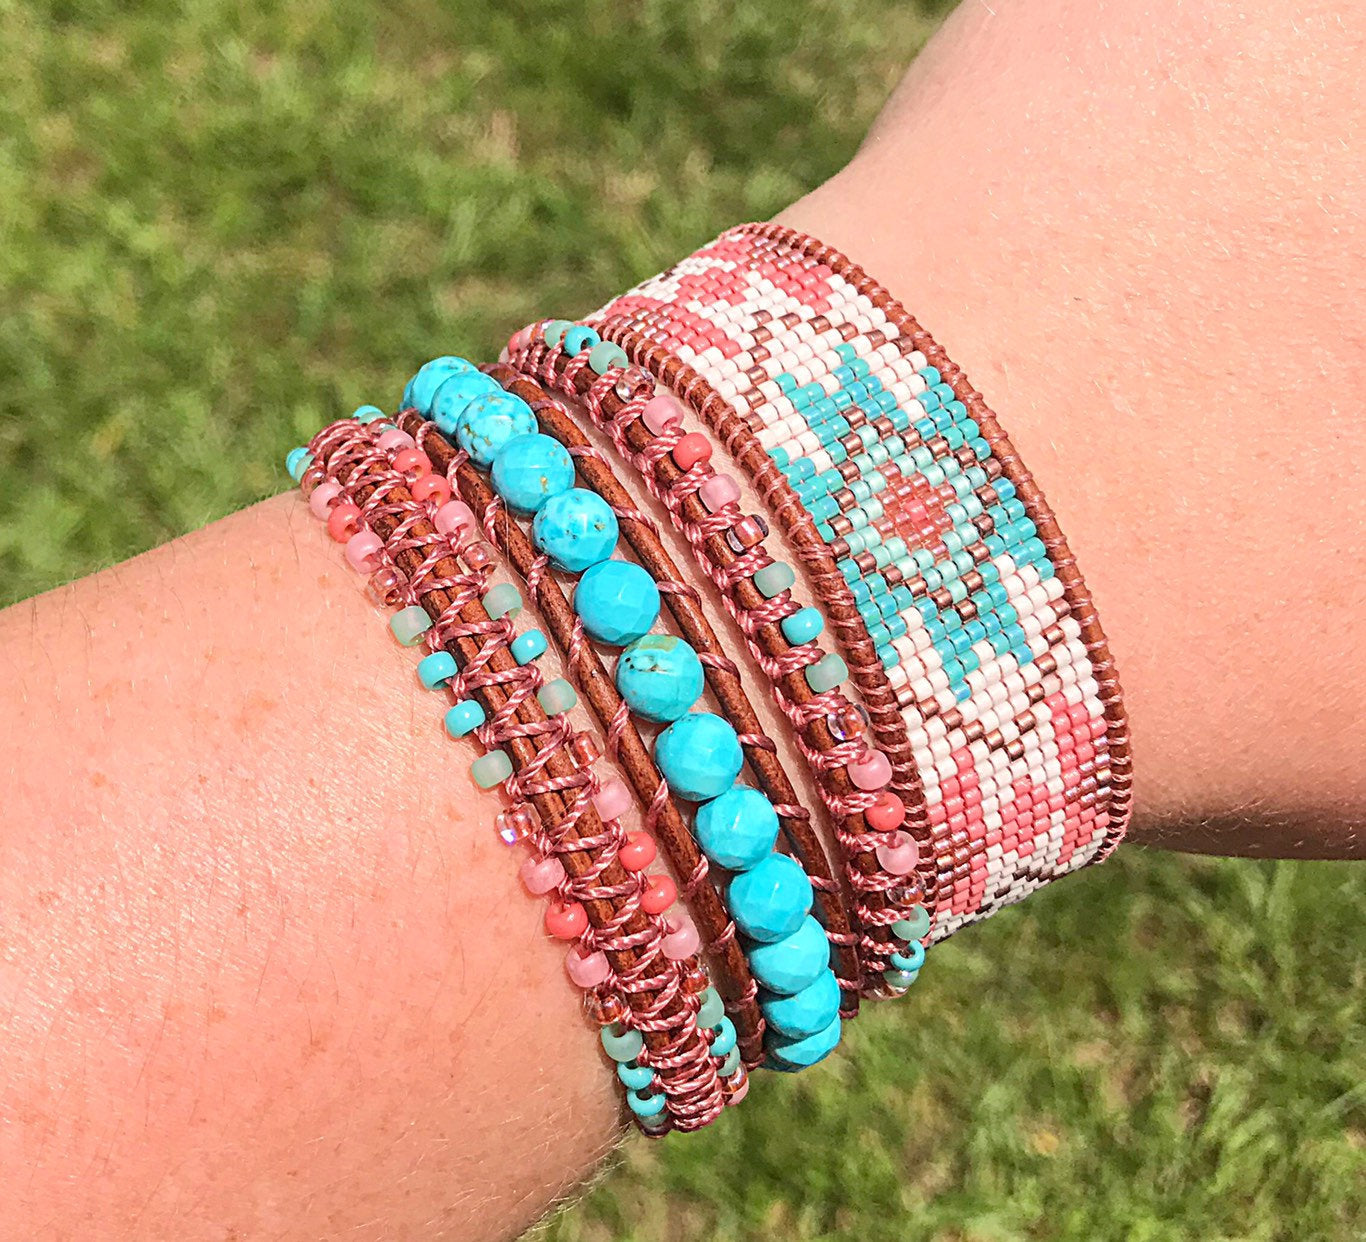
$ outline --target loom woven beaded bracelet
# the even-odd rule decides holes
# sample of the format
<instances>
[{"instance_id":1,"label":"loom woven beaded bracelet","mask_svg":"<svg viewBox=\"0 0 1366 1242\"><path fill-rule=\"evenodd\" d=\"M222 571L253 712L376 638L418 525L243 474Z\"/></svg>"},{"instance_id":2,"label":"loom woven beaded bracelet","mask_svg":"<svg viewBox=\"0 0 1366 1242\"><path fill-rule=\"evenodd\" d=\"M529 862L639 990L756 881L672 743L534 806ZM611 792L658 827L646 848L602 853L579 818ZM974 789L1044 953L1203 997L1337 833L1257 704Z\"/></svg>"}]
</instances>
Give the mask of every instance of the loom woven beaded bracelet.
<instances>
[{"instance_id":1,"label":"loom woven beaded bracelet","mask_svg":"<svg viewBox=\"0 0 1366 1242\"><path fill-rule=\"evenodd\" d=\"M661 592L643 566L613 557L618 535L617 512L594 491L574 487L574 459L560 442L538 431L535 411L513 393L502 399L473 398L455 419L455 440L474 460L490 469L491 487L457 469L461 492L485 512L484 526L521 569L542 605L557 587L543 572L546 559L563 572L581 572L573 595L574 630L565 643L572 671L581 675L584 633L599 643L625 648L617 667L617 683L629 706L645 717L667 725L655 741L655 759L671 793L699 804L696 833L728 856L734 873L726 889L727 903L753 957L756 951L789 962L786 975L771 974L781 991L771 988L760 1006L771 1026L765 1046L772 1063L795 1070L824 1057L838 1042L840 995L818 927L815 931L822 950L809 978L792 976L790 938L808 926L813 895L810 880L793 858L772 852L779 816L760 790L733 784L742 763L741 739L730 723L711 713L692 711L701 692L702 661L686 642L647 635L660 611ZM515 528L494 494L515 509L532 515L532 535L543 558L528 565L515 537ZM621 718L615 713L603 721L611 737L622 735ZM429 430L422 442L440 462L441 448ZM645 520L633 508L622 515L639 527ZM688 887L692 896L705 881L704 869ZM809 931L795 940L803 948L812 938ZM669 600L682 587L670 581Z\"/></svg>"},{"instance_id":2,"label":"loom woven beaded bracelet","mask_svg":"<svg viewBox=\"0 0 1366 1242\"><path fill-rule=\"evenodd\" d=\"M857 920L864 930L860 945L868 995L902 992L915 979L923 955L915 942L929 929L919 887L907 879L919 856L914 841L900 830L905 810L899 798L877 787L889 776L887 760L861 742L862 718L837 690L834 681L843 676L843 660L821 654L815 640L823 621L815 609L800 609L789 593L795 574L763 553L764 528L756 522L743 540L727 542L735 527L754 520L739 517L735 482L711 471L709 443L697 433L681 434L681 410L671 398L657 396L650 376L622 371L622 351L600 343L595 332L558 321L525 329L509 342L509 361L582 401L589 416L610 433L621 456L636 467L651 493L661 500L693 549L697 562L716 584L761 667L772 679L776 701L799 730L816 731L804 752L814 769L836 785L821 784L844 850L854 864L846 872L858 901ZM565 338L558 345L545 345L545 332ZM863 833L861 819L866 813L875 832Z\"/></svg>"},{"instance_id":3,"label":"loom woven beaded bracelet","mask_svg":"<svg viewBox=\"0 0 1366 1242\"><path fill-rule=\"evenodd\" d=\"M879 668L860 660L855 672L897 773L896 787L931 836L924 875L935 899L934 940L1025 895L1049 879L1109 855L1127 823L1130 774L1127 729L1113 664L1081 577L1042 496L990 411L935 342L887 292L843 256L818 242L777 226L755 225L733 229L689 259L604 307L588 320L637 361L712 399L699 410L758 482L785 521L815 527L860 613L862 636L876 644ZM889 685L903 717L898 726L885 709Z\"/></svg>"},{"instance_id":4,"label":"loom woven beaded bracelet","mask_svg":"<svg viewBox=\"0 0 1366 1242\"><path fill-rule=\"evenodd\" d=\"M646 1133L663 1133L671 1124L690 1129L716 1116L724 1100L712 1089L713 1100L705 1100L705 1083L690 1082L677 1071L697 1062L725 1054L726 1027L717 993L707 986L692 955L697 945L696 931L682 937L658 918L658 908L649 911L649 894L660 891L657 878L636 895L654 920L653 937L643 936L632 902L626 901L601 929L606 953L596 948L581 956L572 951L566 967L577 983L596 988L603 999L616 999L615 1014L632 1017L632 1026L604 1025L602 1043L615 1062L631 1108ZM414 451L411 438L390 428L368 436L356 434L360 424L347 420L316 437L312 448L333 467L333 476L317 483L310 496L310 508L327 519L333 537L347 542L348 560L360 571L372 570L375 556L389 560L409 552L410 577L398 573L382 590L399 585L394 602L409 601L390 621L396 637L409 644L441 632L448 640L456 632L449 615L462 609L458 602L445 606L434 619L415 600L444 590L450 583L432 576L451 549L450 543L424 550L424 539L410 536L424 510L408 496L393 500L406 483L437 500L427 506L433 522L467 534L469 510L456 500L438 504L447 488L418 488L428 468L425 456ZM585 938L587 913L611 898L630 895L630 886L598 887L614 852L627 867L634 860L641 872L653 856L653 842L642 834L613 843L610 831L621 832L612 817L603 836L568 839L591 798L598 803L602 792L590 771L537 784L535 768L555 767L555 756L569 732L565 722L546 745L547 728L512 722L517 694L515 687L486 721L483 703L463 695L446 719L449 730L460 737L473 728L491 744L541 737L542 746L514 778L505 751L491 749L474 764L476 780L488 787L504 779L510 792L531 795L578 787L576 808L538 837L544 855L523 865L523 876L532 890L544 892L549 863L564 877L566 890L584 899L550 907L547 928L562 939ZM510 630L509 622L489 619L486 614L461 632L480 633L485 642L457 676L466 692L487 693L495 686L511 687L514 673L523 675L523 698L535 687L538 699L564 703L563 695L548 691L528 661L544 640L533 630L497 650L500 628ZM419 677L432 685L445 679L445 660L454 663L447 642L419 664ZM635 966L613 977L608 955L622 958L622 948L611 943L618 932L625 932L634 948L644 950ZM678 998L684 973L694 988L705 987L693 1005L674 1005L671 1015L660 1002ZM695 1024L699 1019L721 1027L722 1041L707 1048ZM623 987L633 1002L657 992L655 1003L628 1015L619 993ZM359 526L362 518L390 527L388 543ZM373 469L384 464L378 445L387 441L392 471L387 479ZM486 574L477 572L463 582L466 596L479 592ZM525 803L499 819L537 816ZM501 654L505 668L475 676ZM678 1055L689 1040L698 1048L692 1057ZM538 636L522 648L520 661L514 651L527 634ZM657 977L660 964L673 973L670 981ZM487 602L502 588L494 587L483 595ZM592 740L582 734L569 740L573 743ZM400 476L396 467L407 467L410 477ZM336 482L350 471L351 484ZM565 863L579 874L567 878ZM517 663L507 668L509 653ZM489 559L479 556L484 571ZM732 1101L744 1094L731 1091Z\"/></svg>"}]
</instances>

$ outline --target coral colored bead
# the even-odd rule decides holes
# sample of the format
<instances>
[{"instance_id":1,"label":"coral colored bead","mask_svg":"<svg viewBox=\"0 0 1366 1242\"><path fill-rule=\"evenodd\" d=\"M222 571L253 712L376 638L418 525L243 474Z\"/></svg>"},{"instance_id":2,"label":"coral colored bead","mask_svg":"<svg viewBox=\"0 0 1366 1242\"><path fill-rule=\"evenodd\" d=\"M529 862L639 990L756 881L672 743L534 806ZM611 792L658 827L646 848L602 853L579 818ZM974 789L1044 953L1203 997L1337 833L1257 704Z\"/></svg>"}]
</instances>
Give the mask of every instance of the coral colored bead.
<instances>
[{"instance_id":1,"label":"coral colored bead","mask_svg":"<svg viewBox=\"0 0 1366 1242\"><path fill-rule=\"evenodd\" d=\"M708 479L699 489L698 495L709 512L716 512L727 504L740 500L740 488L733 478L727 475L717 474Z\"/></svg>"},{"instance_id":2,"label":"coral colored bead","mask_svg":"<svg viewBox=\"0 0 1366 1242\"><path fill-rule=\"evenodd\" d=\"M662 938L661 947L666 958L673 961L682 961L694 955L700 947L700 935L694 923L686 916L681 916L676 923L670 922L670 931Z\"/></svg>"},{"instance_id":3,"label":"coral colored bead","mask_svg":"<svg viewBox=\"0 0 1366 1242\"><path fill-rule=\"evenodd\" d=\"M334 506L327 520L327 528L330 535L335 541L345 543L359 530L361 513L356 504L344 502Z\"/></svg>"},{"instance_id":4,"label":"coral colored bead","mask_svg":"<svg viewBox=\"0 0 1366 1242\"><path fill-rule=\"evenodd\" d=\"M610 966L604 952L594 951L586 954L582 952L579 946L572 946L566 955L566 970L571 980L578 986L586 990L597 986L606 980L610 972Z\"/></svg>"},{"instance_id":5,"label":"coral colored bead","mask_svg":"<svg viewBox=\"0 0 1366 1242\"><path fill-rule=\"evenodd\" d=\"M325 520L333 503L341 495L342 489L338 483L328 480L319 484L311 493L308 500L309 507L314 516L321 520Z\"/></svg>"},{"instance_id":6,"label":"coral colored bead","mask_svg":"<svg viewBox=\"0 0 1366 1242\"><path fill-rule=\"evenodd\" d=\"M400 453L406 450L415 448L415 442L412 436L398 428L392 428L380 434L377 443L380 450L387 453L393 452Z\"/></svg>"},{"instance_id":7,"label":"coral colored bead","mask_svg":"<svg viewBox=\"0 0 1366 1242\"><path fill-rule=\"evenodd\" d=\"M593 798L594 807L602 819L609 820L618 818L628 810L632 803L632 796L629 788L621 778L612 778L601 786Z\"/></svg>"},{"instance_id":8,"label":"coral colored bead","mask_svg":"<svg viewBox=\"0 0 1366 1242\"><path fill-rule=\"evenodd\" d=\"M558 888L566 880L566 873L563 865L559 859L551 854L546 856L532 856L525 860L519 869L519 877L528 891L534 895L541 896Z\"/></svg>"},{"instance_id":9,"label":"coral colored bead","mask_svg":"<svg viewBox=\"0 0 1366 1242\"><path fill-rule=\"evenodd\" d=\"M575 939L587 929L588 919L584 906L577 902L563 903L555 902L547 908L544 918L544 922L547 932L555 938L566 940Z\"/></svg>"},{"instance_id":10,"label":"coral colored bead","mask_svg":"<svg viewBox=\"0 0 1366 1242\"><path fill-rule=\"evenodd\" d=\"M657 854L657 846L652 836L642 830L629 834L625 843L618 852L618 860L626 870L634 872L642 871L653 862Z\"/></svg>"},{"instance_id":11,"label":"coral colored bead","mask_svg":"<svg viewBox=\"0 0 1366 1242\"><path fill-rule=\"evenodd\" d=\"M879 751L870 750L864 758L848 765L847 771L851 782L859 789L869 791L884 787L891 778L891 765L886 755Z\"/></svg>"},{"instance_id":12,"label":"coral colored bead","mask_svg":"<svg viewBox=\"0 0 1366 1242\"><path fill-rule=\"evenodd\" d=\"M649 914L661 914L677 900L677 888L672 879L665 875L656 875L651 877L640 898L641 905Z\"/></svg>"},{"instance_id":13,"label":"coral colored bead","mask_svg":"<svg viewBox=\"0 0 1366 1242\"><path fill-rule=\"evenodd\" d=\"M673 458L681 469L688 470L694 466L709 461L712 454L712 447L708 439L700 432L690 432L682 437L672 451Z\"/></svg>"},{"instance_id":14,"label":"coral colored bead","mask_svg":"<svg viewBox=\"0 0 1366 1242\"><path fill-rule=\"evenodd\" d=\"M438 505L444 505L451 497L451 486L445 477L433 473L429 473L416 478L410 485L410 491L414 499L420 503L434 502Z\"/></svg>"},{"instance_id":15,"label":"coral colored bead","mask_svg":"<svg viewBox=\"0 0 1366 1242\"><path fill-rule=\"evenodd\" d=\"M886 841L878 845L875 852L879 863L885 871L892 875L907 875L914 871L919 861L919 847L913 838L903 831L897 831Z\"/></svg>"},{"instance_id":16,"label":"coral colored bead","mask_svg":"<svg viewBox=\"0 0 1366 1242\"><path fill-rule=\"evenodd\" d=\"M344 553L349 564L358 572L369 573L378 567L378 556L383 546L382 542L372 531L362 530L350 537L345 546Z\"/></svg>"},{"instance_id":17,"label":"coral colored bead","mask_svg":"<svg viewBox=\"0 0 1366 1242\"><path fill-rule=\"evenodd\" d=\"M448 535L453 535L463 531L470 531L476 527L475 515L468 505L458 500L452 500L442 505L434 515L433 524L439 532Z\"/></svg>"},{"instance_id":18,"label":"coral colored bead","mask_svg":"<svg viewBox=\"0 0 1366 1242\"><path fill-rule=\"evenodd\" d=\"M683 420L683 408L676 399L669 395L661 394L650 399L642 409L641 418L645 425L654 435L660 436Z\"/></svg>"},{"instance_id":19,"label":"coral colored bead","mask_svg":"<svg viewBox=\"0 0 1366 1242\"><path fill-rule=\"evenodd\" d=\"M869 827L876 831L889 832L900 827L905 818L905 805L901 798L889 790L885 790L880 796L877 802L865 812L865 819Z\"/></svg>"},{"instance_id":20,"label":"coral colored bead","mask_svg":"<svg viewBox=\"0 0 1366 1242\"><path fill-rule=\"evenodd\" d=\"M403 475L416 478L431 474L432 469L431 463L425 453L415 447L402 449L395 455L392 462L393 468Z\"/></svg>"}]
</instances>

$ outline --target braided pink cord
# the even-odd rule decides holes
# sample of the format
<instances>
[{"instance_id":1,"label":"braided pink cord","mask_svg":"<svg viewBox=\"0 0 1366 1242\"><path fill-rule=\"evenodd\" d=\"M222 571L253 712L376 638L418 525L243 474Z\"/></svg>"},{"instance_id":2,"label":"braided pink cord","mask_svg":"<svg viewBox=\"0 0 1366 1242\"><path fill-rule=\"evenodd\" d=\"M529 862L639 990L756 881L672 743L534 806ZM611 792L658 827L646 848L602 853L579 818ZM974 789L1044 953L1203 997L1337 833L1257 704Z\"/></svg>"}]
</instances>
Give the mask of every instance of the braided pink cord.
<instances>
[{"instance_id":1,"label":"braided pink cord","mask_svg":"<svg viewBox=\"0 0 1366 1242\"><path fill-rule=\"evenodd\" d=\"M867 875L854 865L854 856L873 852L882 839L871 830L851 831L847 819L861 814L877 801L877 793L854 790L844 796L829 788L824 775L858 760L866 753L866 741L854 738L820 751L805 741L805 728L851 706L838 690L825 691L801 705L791 698L780 679L815 664L824 654L816 643L792 647L778 659L767 654L756 640L759 629L793 614L799 607L786 590L750 609L737 598L736 586L772 560L757 544L725 568L714 561L706 545L707 537L730 531L741 514L737 502L730 502L696 522L685 515L682 505L715 473L707 462L694 465L671 486L662 485L654 466L670 454L684 433L675 424L638 451L631 447L625 435L656 390L653 378L636 368L614 368L594 380L584 394L577 391L576 378L587 364L586 353L573 356L561 367L564 351L537 341L509 355L508 363L552 389L579 398L597 426L608 434L620 455L637 470L650 495L665 506L702 572L718 587L724 608L740 628L752 657L772 682L776 703L794 726L798 748L818 776L817 789L830 814L844 858L844 877L856 897L860 951L866 979L876 980L888 966L888 944L867 934L870 927L887 927L906 916L917 895L906 891L906 879L881 870ZM881 910L870 909L863 897L870 892L885 893L888 904ZM603 407L609 392L622 403L613 415Z\"/></svg>"},{"instance_id":2,"label":"braided pink cord","mask_svg":"<svg viewBox=\"0 0 1366 1242\"><path fill-rule=\"evenodd\" d=\"M621 973L610 965L607 979L595 989L600 996L616 995L629 1016L628 1027L667 1036L665 1049L643 1050L638 1060L656 1070L676 1128L698 1128L718 1116L725 1103L705 1041L696 1027L696 999L683 992L681 980L687 963L674 963L661 952L667 928L662 918L647 915L646 929L632 935L623 930L637 909L644 878L632 875L626 885L610 886L599 881L626 837L619 820L604 821L601 834L570 838L600 786L591 764L562 779L542 774L556 752L566 747L573 731L564 715L541 722L519 722L514 718L521 704L544 684L534 663L497 673L488 667L494 655L510 642L514 629L509 618L464 622L458 614L482 596L492 569L490 562L456 575L440 575L438 563L469 551L463 535L453 539L432 530L427 507L413 499L370 428L347 419L322 431L309 447L348 500L359 505L362 521L370 530L381 515L397 523L380 552L381 567L394 587L394 603L418 604L438 589L452 596L427 633L427 643L435 651L460 638L474 638L480 648L449 683L457 701L495 684L505 690L508 699L475 733L487 751L519 736L537 742L537 755L503 784L517 802L541 793L573 790L573 801L559 821L545 826L536 815L528 841L544 855L583 854L592 864L583 876L567 877L557 892L561 900L622 902L608 924L588 928L578 941L583 952L635 949L641 958L633 969ZM406 549L422 558L412 574L405 574L395 558ZM360 486L374 484L374 491L362 504L357 500ZM664 1015L674 1001L680 1001L672 1018ZM424 524L432 534L417 533Z\"/></svg>"},{"instance_id":3,"label":"braided pink cord","mask_svg":"<svg viewBox=\"0 0 1366 1242\"><path fill-rule=\"evenodd\" d=\"M573 732L566 716L560 714L543 725L510 722L502 740L517 736L545 739L535 761L505 783L516 796L573 790L573 801L560 822L532 833L534 843L545 855L584 854L592 863L583 876L568 875L560 890L563 900L611 902L619 908L608 924L589 928L579 940L585 951L601 950L608 954L635 949L640 961L628 972L613 970L598 991L625 994L632 1028L668 1037L665 1049L643 1049L637 1060L658 1072L670 1114L677 1129L697 1129L719 1116L726 1103L708 1043L695 1022L699 1001L682 987L683 976L697 957L674 962L663 953L663 940L670 930L665 916L645 913L639 902L648 876L630 872L622 883L610 886L601 880L628 837L619 819L603 820L600 834L571 837L601 786L593 764L578 767L572 777L535 779L550 761L552 749L566 747ZM502 675L505 680L519 674L522 680L518 703L544 686L544 679L534 660ZM482 524L488 541L498 548L497 523L504 509L497 499L482 514ZM466 457L458 452L446 472L453 491L473 507L474 499L460 493L457 475ZM533 596L549 562L540 556L526 579ZM422 449L441 432L428 422L418 431L417 442ZM489 624L502 627L499 646L512 641L512 619L505 617ZM647 923L635 934L624 930L639 912ZM513 712L511 695L501 716ZM445 613L432 629L442 629ZM609 731L609 754L615 756ZM478 688L466 681L466 690Z\"/></svg>"}]
</instances>

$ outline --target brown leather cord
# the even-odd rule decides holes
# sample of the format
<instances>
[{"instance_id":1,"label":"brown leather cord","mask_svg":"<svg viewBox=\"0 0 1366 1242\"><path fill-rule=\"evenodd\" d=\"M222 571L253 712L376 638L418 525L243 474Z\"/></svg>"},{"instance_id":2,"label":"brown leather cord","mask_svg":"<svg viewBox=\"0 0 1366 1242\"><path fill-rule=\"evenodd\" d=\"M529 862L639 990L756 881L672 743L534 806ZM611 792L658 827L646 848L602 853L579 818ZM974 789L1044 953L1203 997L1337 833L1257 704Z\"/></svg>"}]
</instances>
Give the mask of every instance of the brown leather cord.
<instances>
[{"instance_id":1,"label":"brown leather cord","mask_svg":"<svg viewBox=\"0 0 1366 1242\"><path fill-rule=\"evenodd\" d=\"M557 581L545 569L543 559L502 505L484 476L467 461L459 461L456 448L415 410L398 415L397 424L415 438L436 469L449 477L452 470L461 495L480 516L496 505L492 531L496 545L527 583L546 629L563 653L579 689L607 736L608 745L647 812L647 821L680 880L712 964L714 981L735 1024L741 1055L748 1067L763 1060L762 1038L764 1022L756 1001L757 987L721 898L707 878L707 862L699 850L612 681L591 645L575 638L576 617Z\"/></svg>"},{"instance_id":2,"label":"brown leather cord","mask_svg":"<svg viewBox=\"0 0 1366 1242\"><path fill-rule=\"evenodd\" d=\"M677 986L654 993L628 993L634 1010L638 1005L647 1018L672 1019L693 1003ZM709 1068L697 1099L689 1106L709 1120L724 1108L725 1091L709 1055L699 1059ZM529 797L545 824L562 821L567 808L561 793L545 792ZM608 900L589 900L582 903L594 928L618 926L620 911ZM629 976L647 965L638 949L605 950L614 972ZM538 747L530 738L514 737L505 744L516 769L520 771L537 759ZM665 1058L676 1055L675 1037L666 1031L650 1029L653 1020L641 1031L647 1048ZM589 853L570 850L557 854L569 875L581 878L594 870L597 860ZM487 685L476 692L490 718L502 710L510 697L501 685ZM443 646L464 667L479 654L480 644L475 638L459 638ZM574 840L603 835L601 821L591 804L571 832ZM420 599L424 610L436 621L452 603L451 593L440 589L430 591ZM602 884L625 889L633 883L633 876L615 860L598 876ZM535 696L525 698L515 718L526 724L542 724L547 718ZM652 931L645 913L638 907L622 928L628 935L650 940ZM575 770L571 759L561 751L551 757L546 769L552 777L571 778ZM461 609L459 615L466 624L484 624L490 620L482 602L475 600ZM504 647L495 652L488 666L495 672L510 672L517 667L509 651ZM409 575L418 569L423 558L413 549L399 552L394 561ZM381 517L375 522L375 533L387 541L399 522ZM462 572L454 559L446 558L436 566L442 577L456 577ZM356 502L362 505L377 488L378 482L355 487ZM430 523L417 523L413 529L418 536L437 537ZM686 1111L676 1121L680 1128L690 1128ZM705 1033L693 1025L694 1039L706 1041Z\"/></svg>"},{"instance_id":3,"label":"brown leather cord","mask_svg":"<svg viewBox=\"0 0 1366 1242\"><path fill-rule=\"evenodd\" d=\"M1048 503L994 414L963 372L907 309L861 268L839 252L787 227L769 223L744 225L739 231L779 241L789 248L828 267L876 305L938 370L980 429L1025 506L1060 580L1092 665L1107 726L1109 768L1108 825L1105 845L1096 853L1095 862L1107 857L1123 834L1132 811L1132 763L1131 740L1121 687L1108 643L1082 574Z\"/></svg>"},{"instance_id":4,"label":"brown leather cord","mask_svg":"<svg viewBox=\"0 0 1366 1242\"><path fill-rule=\"evenodd\" d=\"M834 947L834 966L843 991L843 1017L857 1014L860 973L855 937L851 929L851 902L846 905L832 863L769 739L763 736L761 723L746 693L735 665L725 654L714 631L701 610L695 590L667 591L663 598L684 639L699 653L713 657L703 662L707 680L726 717L737 730L759 786L779 811L779 824L791 850L812 879L820 918ZM529 403L543 430L570 450L582 479L618 512L621 532L637 558L657 582L681 583L680 573L648 518L622 516L636 510L636 505L611 468L561 406L539 383L502 363L485 369L507 390Z\"/></svg>"}]
</instances>

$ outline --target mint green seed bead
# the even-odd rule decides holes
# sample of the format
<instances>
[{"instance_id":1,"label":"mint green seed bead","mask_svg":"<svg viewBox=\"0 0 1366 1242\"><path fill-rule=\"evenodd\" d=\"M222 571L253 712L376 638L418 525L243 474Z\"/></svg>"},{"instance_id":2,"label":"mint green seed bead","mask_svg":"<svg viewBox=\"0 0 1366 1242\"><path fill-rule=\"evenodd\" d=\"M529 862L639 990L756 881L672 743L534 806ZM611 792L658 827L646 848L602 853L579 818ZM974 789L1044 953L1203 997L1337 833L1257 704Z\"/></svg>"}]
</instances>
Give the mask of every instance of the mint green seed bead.
<instances>
[{"instance_id":1,"label":"mint green seed bead","mask_svg":"<svg viewBox=\"0 0 1366 1242\"><path fill-rule=\"evenodd\" d=\"M538 700L547 716L560 715L572 709L578 701L578 696L568 681L562 678L556 678L542 687L537 693Z\"/></svg>"},{"instance_id":2,"label":"mint green seed bead","mask_svg":"<svg viewBox=\"0 0 1366 1242\"><path fill-rule=\"evenodd\" d=\"M883 978L889 986L899 991L909 988L916 981L919 972L907 972L895 969L890 969L883 972Z\"/></svg>"},{"instance_id":3,"label":"mint green seed bead","mask_svg":"<svg viewBox=\"0 0 1366 1242\"><path fill-rule=\"evenodd\" d=\"M421 684L428 689L435 689L447 683L457 672L456 662L449 652L443 650L431 653L419 662L417 673Z\"/></svg>"},{"instance_id":4,"label":"mint green seed bead","mask_svg":"<svg viewBox=\"0 0 1366 1242\"><path fill-rule=\"evenodd\" d=\"M699 1027L706 1028L714 1028L725 1015L724 1004L720 995L714 987L708 987L703 993L696 1020Z\"/></svg>"},{"instance_id":5,"label":"mint green seed bead","mask_svg":"<svg viewBox=\"0 0 1366 1242\"><path fill-rule=\"evenodd\" d=\"M358 422L368 425L387 416L375 405L360 405L354 412L352 416Z\"/></svg>"},{"instance_id":6,"label":"mint green seed bead","mask_svg":"<svg viewBox=\"0 0 1366 1242\"><path fill-rule=\"evenodd\" d=\"M653 1084L655 1077L653 1069L642 1066L633 1060L618 1063L616 1072L619 1079L625 1087L632 1091L644 1091Z\"/></svg>"},{"instance_id":7,"label":"mint green seed bead","mask_svg":"<svg viewBox=\"0 0 1366 1242\"><path fill-rule=\"evenodd\" d=\"M646 1118L655 1116L662 1112L665 1107L666 1097L661 1093L645 1094L641 1092L632 1091L627 1093L626 1098L629 1108L639 1117Z\"/></svg>"},{"instance_id":8,"label":"mint green seed bead","mask_svg":"<svg viewBox=\"0 0 1366 1242\"><path fill-rule=\"evenodd\" d=\"M629 365L629 358L621 347L613 342L601 341L590 349L588 356L588 365L596 373L600 375L615 367L624 367Z\"/></svg>"},{"instance_id":9,"label":"mint green seed bead","mask_svg":"<svg viewBox=\"0 0 1366 1242\"><path fill-rule=\"evenodd\" d=\"M600 1037L604 1050L611 1059L618 1062L634 1061L644 1047L643 1035L637 1030L622 1030L613 1025L608 1025L601 1028Z\"/></svg>"},{"instance_id":10,"label":"mint green seed bead","mask_svg":"<svg viewBox=\"0 0 1366 1242\"><path fill-rule=\"evenodd\" d=\"M825 655L817 662L806 669L806 679L812 692L818 694L834 689L845 681L848 676L848 666L838 653L830 652Z\"/></svg>"},{"instance_id":11,"label":"mint green seed bead","mask_svg":"<svg viewBox=\"0 0 1366 1242\"><path fill-rule=\"evenodd\" d=\"M918 941L930 931L930 916L923 906L915 905L908 913L906 918L893 923L891 929L894 935L904 940L911 941Z\"/></svg>"},{"instance_id":12,"label":"mint green seed bead","mask_svg":"<svg viewBox=\"0 0 1366 1242\"><path fill-rule=\"evenodd\" d=\"M728 1017L723 1017L715 1028L716 1036L711 1045L711 1056L725 1056L736 1047L736 1041L737 1037L734 1025Z\"/></svg>"},{"instance_id":13,"label":"mint green seed bead","mask_svg":"<svg viewBox=\"0 0 1366 1242\"><path fill-rule=\"evenodd\" d=\"M791 566L784 562L773 562L754 573L753 581L756 589L767 598L772 598L793 586L795 582L795 573Z\"/></svg>"},{"instance_id":14,"label":"mint green seed bead","mask_svg":"<svg viewBox=\"0 0 1366 1242\"><path fill-rule=\"evenodd\" d=\"M523 599L517 587L511 583L505 582L493 586L483 597L484 606L490 618L499 619L504 617L515 618L523 610Z\"/></svg>"},{"instance_id":15,"label":"mint green seed bead","mask_svg":"<svg viewBox=\"0 0 1366 1242\"><path fill-rule=\"evenodd\" d=\"M300 481L301 477L313 460L313 455L307 448L300 446L290 451L286 458L285 463L287 471L296 483Z\"/></svg>"},{"instance_id":16,"label":"mint green seed bead","mask_svg":"<svg viewBox=\"0 0 1366 1242\"><path fill-rule=\"evenodd\" d=\"M737 1046L727 1053L718 1069L719 1075L724 1078L731 1076L740 1066L741 1055Z\"/></svg>"},{"instance_id":17,"label":"mint green seed bead","mask_svg":"<svg viewBox=\"0 0 1366 1242\"><path fill-rule=\"evenodd\" d=\"M404 646L415 646L432 624L432 620L421 606L411 605L402 609L391 617L389 623L392 632L397 640Z\"/></svg>"},{"instance_id":18,"label":"mint green seed bead","mask_svg":"<svg viewBox=\"0 0 1366 1242\"><path fill-rule=\"evenodd\" d=\"M511 758L503 750L492 750L471 763L470 773L476 784L483 789L492 789L507 779L513 773Z\"/></svg>"},{"instance_id":19,"label":"mint green seed bead","mask_svg":"<svg viewBox=\"0 0 1366 1242\"><path fill-rule=\"evenodd\" d=\"M543 331L544 340L547 346L553 347L560 344L566 331L573 326L571 321L558 319L548 322Z\"/></svg>"}]
</instances>

